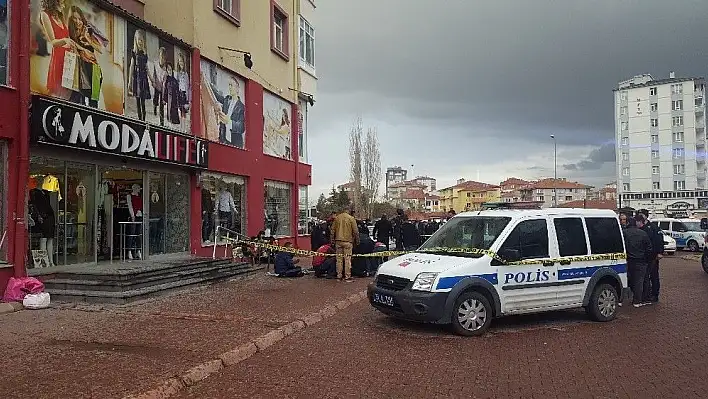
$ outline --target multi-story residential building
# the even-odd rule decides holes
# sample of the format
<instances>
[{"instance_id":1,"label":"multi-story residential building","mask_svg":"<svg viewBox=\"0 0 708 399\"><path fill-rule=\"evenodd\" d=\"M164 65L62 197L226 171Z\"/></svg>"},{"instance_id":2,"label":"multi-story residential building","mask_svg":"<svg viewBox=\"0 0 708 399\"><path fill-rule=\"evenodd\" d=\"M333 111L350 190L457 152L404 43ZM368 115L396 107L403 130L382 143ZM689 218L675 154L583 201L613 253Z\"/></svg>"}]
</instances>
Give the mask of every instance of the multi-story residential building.
<instances>
[{"instance_id":1,"label":"multi-story residential building","mask_svg":"<svg viewBox=\"0 0 708 399\"><path fill-rule=\"evenodd\" d=\"M678 78L672 72L667 79L655 79L649 74L640 75L619 83L614 92L615 126L618 191L620 204L624 207L646 208L658 211L670 207L675 202L686 202L697 208L704 198L707 187L706 178L706 127L705 82L703 78Z\"/></svg>"},{"instance_id":2,"label":"multi-story residential building","mask_svg":"<svg viewBox=\"0 0 708 399\"><path fill-rule=\"evenodd\" d=\"M388 189L392 184L401 183L407 180L407 170L397 166L387 168L386 172L385 183L385 191L388 199L388 194L389 190Z\"/></svg>"},{"instance_id":3,"label":"multi-story residential building","mask_svg":"<svg viewBox=\"0 0 708 399\"><path fill-rule=\"evenodd\" d=\"M439 212L441 211L440 202L440 197L439 195L431 194L426 194L425 198L425 202L424 209L427 212Z\"/></svg>"},{"instance_id":4,"label":"multi-story residential building","mask_svg":"<svg viewBox=\"0 0 708 399\"><path fill-rule=\"evenodd\" d=\"M480 209L481 205L486 202L499 202L501 193L499 186L475 181L467 181L460 179L456 185L439 190L440 202L440 211L447 211L453 210L456 212L461 212Z\"/></svg>"},{"instance_id":5,"label":"multi-story residential building","mask_svg":"<svg viewBox=\"0 0 708 399\"><path fill-rule=\"evenodd\" d=\"M415 184L419 184L425 186L424 192L429 193L435 192L437 188L436 179L431 177L425 176L419 176L409 181Z\"/></svg>"},{"instance_id":6,"label":"multi-story residential building","mask_svg":"<svg viewBox=\"0 0 708 399\"><path fill-rule=\"evenodd\" d=\"M418 188L416 189L408 189L401 194L399 198L394 200L393 204L403 209L408 209L416 211L423 211L425 204L426 196L423 189Z\"/></svg>"},{"instance_id":7,"label":"multi-story residential building","mask_svg":"<svg viewBox=\"0 0 708 399\"><path fill-rule=\"evenodd\" d=\"M530 182L519 178L511 177L500 183L501 201L506 202L518 202L522 201L522 196L520 190L523 187L529 184Z\"/></svg>"},{"instance_id":8,"label":"multi-story residential building","mask_svg":"<svg viewBox=\"0 0 708 399\"><path fill-rule=\"evenodd\" d=\"M119 261L132 257L158 264L161 256L226 256L225 242L217 227L252 237L262 230L302 248L307 246L308 187L312 182L307 153L308 108L314 105L316 93L314 7L312 0L227 1L119 0L72 0L63 11L69 25L80 22L89 27L93 52L78 54L49 42L42 32L69 35L51 21L60 10L45 7L64 7L64 2L13 0L8 24L12 39L7 56L10 68L0 67L0 173L8 179L0 179L0 223L7 237L0 249L0 263L12 264L11 268L0 267L0 292L11 275L21 276L36 265L64 266Z\"/></svg>"},{"instance_id":9,"label":"multi-story residential building","mask_svg":"<svg viewBox=\"0 0 708 399\"><path fill-rule=\"evenodd\" d=\"M391 184L387 187L386 197L389 201L394 202L399 199L406 191L410 190L421 191L425 192L426 186L423 184L416 183L413 181L404 181L400 182Z\"/></svg>"},{"instance_id":10,"label":"multi-story residential building","mask_svg":"<svg viewBox=\"0 0 708 399\"><path fill-rule=\"evenodd\" d=\"M520 188L521 201L533 201L542 203L542 207L550 207L568 202L584 200L589 197L592 187L587 185L569 181L563 178L556 179L550 178L546 178L529 184Z\"/></svg>"},{"instance_id":11,"label":"multi-story residential building","mask_svg":"<svg viewBox=\"0 0 708 399\"><path fill-rule=\"evenodd\" d=\"M617 196L617 185L615 181L597 189L592 190L588 199L597 200L609 201L616 200Z\"/></svg>"}]
</instances>

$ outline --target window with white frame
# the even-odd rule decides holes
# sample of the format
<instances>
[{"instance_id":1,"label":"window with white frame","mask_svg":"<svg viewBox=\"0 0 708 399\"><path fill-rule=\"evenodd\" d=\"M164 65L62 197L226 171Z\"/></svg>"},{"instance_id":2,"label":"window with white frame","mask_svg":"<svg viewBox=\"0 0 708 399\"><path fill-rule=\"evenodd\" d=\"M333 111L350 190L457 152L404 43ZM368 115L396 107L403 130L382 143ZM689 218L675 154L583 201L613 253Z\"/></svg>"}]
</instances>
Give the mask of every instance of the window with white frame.
<instances>
[{"instance_id":1,"label":"window with white frame","mask_svg":"<svg viewBox=\"0 0 708 399\"><path fill-rule=\"evenodd\" d=\"M621 140L621 145L625 146L628 145L628 137L622 137Z\"/></svg>"},{"instance_id":2,"label":"window with white frame","mask_svg":"<svg viewBox=\"0 0 708 399\"><path fill-rule=\"evenodd\" d=\"M660 183L658 182L653 182L652 184L652 188L655 190L660 190Z\"/></svg>"},{"instance_id":3,"label":"window with white frame","mask_svg":"<svg viewBox=\"0 0 708 399\"><path fill-rule=\"evenodd\" d=\"M628 107L626 106L621 106L620 109L620 115L627 115L627 111Z\"/></svg>"},{"instance_id":4,"label":"window with white frame","mask_svg":"<svg viewBox=\"0 0 708 399\"><path fill-rule=\"evenodd\" d=\"M652 150L651 153L651 157L654 159L658 159L660 155L659 151L657 150Z\"/></svg>"},{"instance_id":5,"label":"window with white frame","mask_svg":"<svg viewBox=\"0 0 708 399\"><path fill-rule=\"evenodd\" d=\"M695 106L698 107L703 105L703 99L702 97L698 97L696 98L695 99Z\"/></svg>"},{"instance_id":6,"label":"window with white frame","mask_svg":"<svg viewBox=\"0 0 708 399\"><path fill-rule=\"evenodd\" d=\"M623 168L622 171L622 175L625 176L629 176L629 168Z\"/></svg>"},{"instance_id":7,"label":"window with white frame","mask_svg":"<svg viewBox=\"0 0 708 399\"><path fill-rule=\"evenodd\" d=\"M630 184L628 183L623 183L623 191L628 192L626 191L630 191Z\"/></svg>"},{"instance_id":8,"label":"window with white frame","mask_svg":"<svg viewBox=\"0 0 708 399\"><path fill-rule=\"evenodd\" d=\"M622 160L624 161L628 161L629 159L629 154L627 153L622 153Z\"/></svg>"},{"instance_id":9,"label":"window with white frame","mask_svg":"<svg viewBox=\"0 0 708 399\"><path fill-rule=\"evenodd\" d=\"M623 101L627 100L627 91L621 91L620 94L620 99Z\"/></svg>"},{"instance_id":10,"label":"window with white frame","mask_svg":"<svg viewBox=\"0 0 708 399\"><path fill-rule=\"evenodd\" d=\"M685 174L685 165L681 164L676 164L678 165L674 165L674 174Z\"/></svg>"},{"instance_id":11,"label":"window with white frame","mask_svg":"<svg viewBox=\"0 0 708 399\"><path fill-rule=\"evenodd\" d=\"M675 84L671 85L671 93L674 94L682 94L683 92L683 85L679 83L680 84Z\"/></svg>"},{"instance_id":12,"label":"window with white frame","mask_svg":"<svg viewBox=\"0 0 708 399\"><path fill-rule=\"evenodd\" d=\"M624 131L628 130L628 122L621 122L621 130Z\"/></svg>"},{"instance_id":13,"label":"window with white frame","mask_svg":"<svg viewBox=\"0 0 708 399\"><path fill-rule=\"evenodd\" d=\"M683 110L683 100L675 100L673 101L672 102L672 110Z\"/></svg>"},{"instance_id":14,"label":"window with white frame","mask_svg":"<svg viewBox=\"0 0 708 399\"><path fill-rule=\"evenodd\" d=\"M264 181L264 192L265 206L264 215L265 219L266 235L279 237L292 235L291 228L291 185L287 183L272 181Z\"/></svg>"},{"instance_id":15,"label":"window with white frame","mask_svg":"<svg viewBox=\"0 0 708 399\"><path fill-rule=\"evenodd\" d=\"M227 19L238 25L240 20L240 0L214 0L214 11L220 14Z\"/></svg>"},{"instance_id":16,"label":"window with white frame","mask_svg":"<svg viewBox=\"0 0 708 399\"><path fill-rule=\"evenodd\" d=\"M652 166L652 174L657 175L660 173L660 169L659 166Z\"/></svg>"},{"instance_id":17,"label":"window with white frame","mask_svg":"<svg viewBox=\"0 0 708 399\"><path fill-rule=\"evenodd\" d=\"M658 109L658 103L651 103L650 105L650 109L652 112L656 112Z\"/></svg>"},{"instance_id":18,"label":"window with white frame","mask_svg":"<svg viewBox=\"0 0 708 399\"><path fill-rule=\"evenodd\" d=\"M273 4L272 19L272 48L282 55L287 57L288 53L288 29L287 16L277 5Z\"/></svg>"},{"instance_id":19,"label":"window with white frame","mask_svg":"<svg viewBox=\"0 0 708 399\"><path fill-rule=\"evenodd\" d=\"M651 87L649 90L649 94L650 96L654 96L657 95L657 88L655 87Z\"/></svg>"},{"instance_id":20,"label":"window with white frame","mask_svg":"<svg viewBox=\"0 0 708 399\"><path fill-rule=\"evenodd\" d=\"M308 190L308 186L302 184L299 188L299 205L298 210L299 214L298 221L298 235L305 235L310 233L309 228L309 213Z\"/></svg>"},{"instance_id":21,"label":"window with white frame","mask_svg":"<svg viewBox=\"0 0 708 399\"><path fill-rule=\"evenodd\" d=\"M652 135L651 136L651 143L658 143L659 139L658 141L658 135L654 134Z\"/></svg>"},{"instance_id":22,"label":"window with white frame","mask_svg":"<svg viewBox=\"0 0 708 399\"><path fill-rule=\"evenodd\" d=\"M683 126L683 116L676 116L672 117L672 126L676 127Z\"/></svg>"},{"instance_id":23,"label":"window with white frame","mask_svg":"<svg viewBox=\"0 0 708 399\"><path fill-rule=\"evenodd\" d=\"M684 156L684 149L682 148L674 148L673 151L673 158L680 158Z\"/></svg>"},{"instance_id":24,"label":"window with white frame","mask_svg":"<svg viewBox=\"0 0 708 399\"><path fill-rule=\"evenodd\" d=\"M674 181L674 190L684 190L685 188L685 181Z\"/></svg>"},{"instance_id":25,"label":"window with white frame","mask_svg":"<svg viewBox=\"0 0 708 399\"><path fill-rule=\"evenodd\" d=\"M676 142L683 142L684 140L684 132L674 132L673 135L673 141Z\"/></svg>"},{"instance_id":26,"label":"window with white frame","mask_svg":"<svg viewBox=\"0 0 708 399\"><path fill-rule=\"evenodd\" d=\"M300 43L299 53L300 61L313 68L315 67L315 31L311 24L302 16L300 16L300 36L299 45Z\"/></svg>"},{"instance_id":27,"label":"window with white frame","mask_svg":"<svg viewBox=\"0 0 708 399\"><path fill-rule=\"evenodd\" d=\"M654 127L658 127L658 119L651 119L651 126Z\"/></svg>"}]
</instances>

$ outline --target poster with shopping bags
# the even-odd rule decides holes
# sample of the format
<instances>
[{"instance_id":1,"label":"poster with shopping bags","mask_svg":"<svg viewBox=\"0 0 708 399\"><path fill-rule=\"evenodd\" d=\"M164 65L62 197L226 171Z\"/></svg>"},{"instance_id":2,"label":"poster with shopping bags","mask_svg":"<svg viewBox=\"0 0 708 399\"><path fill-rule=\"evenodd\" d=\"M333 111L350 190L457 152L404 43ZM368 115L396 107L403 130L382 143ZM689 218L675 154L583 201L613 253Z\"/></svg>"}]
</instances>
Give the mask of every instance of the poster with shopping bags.
<instances>
[{"instance_id":1,"label":"poster with shopping bags","mask_svg":"<svg viewBox=\"0 0 708 399\"><path fill-rule=\"evenodd\" d=\"M74 52L69 51L65 52L63 69L62 78L62 87L72 90L77 90L79 85L78 66L78 55Z\"/></svg>"}]
</instances>

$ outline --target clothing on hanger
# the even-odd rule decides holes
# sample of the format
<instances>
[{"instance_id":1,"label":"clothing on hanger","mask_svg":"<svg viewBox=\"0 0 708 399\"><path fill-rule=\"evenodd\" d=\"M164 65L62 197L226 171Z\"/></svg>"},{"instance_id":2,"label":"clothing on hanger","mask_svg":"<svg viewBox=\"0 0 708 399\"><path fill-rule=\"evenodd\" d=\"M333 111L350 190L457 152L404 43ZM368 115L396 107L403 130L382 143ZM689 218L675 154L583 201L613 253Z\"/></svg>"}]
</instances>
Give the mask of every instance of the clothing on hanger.
<instances>
[{"instance_id":1,"label":"clothing on hanger","mask_svg":"<svg viewBox=\"0 0 708 399\"><path fill-rule=\"evenodd\" d=\"M58 192L58 200L61 201L62 199L59 182L58 178L52 175L47 175L44 179L42 185L42 189L51 192Z\"/></svg>"},{"instance_id":2,"label":"clothing on hanger","mask_svg":"<svg viewBox=\"0 0 708 399\"><path fill-rule=\"evenodd\" d=\"M31 190L37 188L38 186L37 178L33 176L30 176L28 180L28 190Z\"/></svg>"}]
</instances>

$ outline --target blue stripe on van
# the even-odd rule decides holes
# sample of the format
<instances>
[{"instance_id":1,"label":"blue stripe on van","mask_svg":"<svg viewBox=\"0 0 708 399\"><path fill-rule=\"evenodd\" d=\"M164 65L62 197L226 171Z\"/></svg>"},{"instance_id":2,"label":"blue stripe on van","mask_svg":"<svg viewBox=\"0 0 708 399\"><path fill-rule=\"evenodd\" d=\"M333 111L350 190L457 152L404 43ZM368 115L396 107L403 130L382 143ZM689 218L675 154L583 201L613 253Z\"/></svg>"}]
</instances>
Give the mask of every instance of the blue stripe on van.
<instances>
[{"instance_id":1,"label":"blue stripe on van","mask_svg":"<svg viewBox=\"0 0 708 399\"><path fill-rule=\"evenodd\" d=\"M621 263L623 264L596 266L580 268L558 269L558 281L573 279L586 278L590 277L601 268L610 268L619 274L623 273L627 273L627 263ZM441 277L438 282L434 290L450 289L454 287L457 283L466 278L471 277L478 277L486 280L494 285L498 285L498 278L496 273L491 273L489 274L482 274L463 276Z\"/></svg>"}]
</instances>

